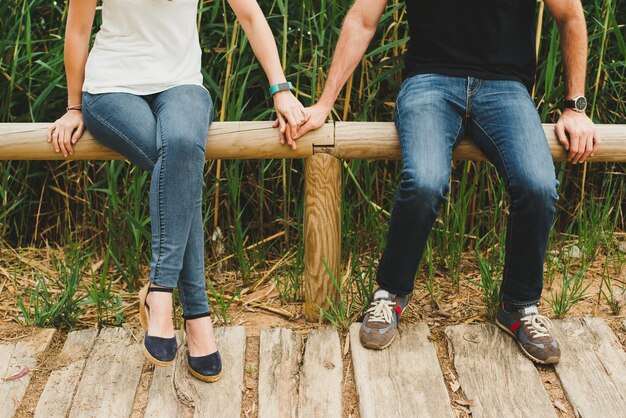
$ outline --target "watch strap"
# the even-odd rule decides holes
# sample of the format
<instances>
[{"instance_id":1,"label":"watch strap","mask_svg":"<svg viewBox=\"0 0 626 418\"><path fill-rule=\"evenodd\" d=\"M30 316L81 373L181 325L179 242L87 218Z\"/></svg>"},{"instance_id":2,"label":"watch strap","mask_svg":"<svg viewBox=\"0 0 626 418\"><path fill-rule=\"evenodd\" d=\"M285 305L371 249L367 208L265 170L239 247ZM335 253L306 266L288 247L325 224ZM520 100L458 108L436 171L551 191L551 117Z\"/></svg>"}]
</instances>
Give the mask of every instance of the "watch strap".
<instances>
[{"instance_id":1,"label":"watch strap","mask_svg":"<svg viewBox=\"0 0 626 418\"><path fill-rule=\"evenodd\" d=\"M575 100L573 99L563 99L563 107L566 108L575 109Z\"/></svg>"},{"instance_id":2,"label":"watch strap","mask_svg":"<svg viewBox=\"0 0 626 418\"><path fill-rule=\"evenodd\" d=\"M281 83L275 84L269 87L269 92L272 97L275 93L282 91L290 90L294 87L293 86L291 82L283 82L285 83Z\"/></svg>"}]
</instances>

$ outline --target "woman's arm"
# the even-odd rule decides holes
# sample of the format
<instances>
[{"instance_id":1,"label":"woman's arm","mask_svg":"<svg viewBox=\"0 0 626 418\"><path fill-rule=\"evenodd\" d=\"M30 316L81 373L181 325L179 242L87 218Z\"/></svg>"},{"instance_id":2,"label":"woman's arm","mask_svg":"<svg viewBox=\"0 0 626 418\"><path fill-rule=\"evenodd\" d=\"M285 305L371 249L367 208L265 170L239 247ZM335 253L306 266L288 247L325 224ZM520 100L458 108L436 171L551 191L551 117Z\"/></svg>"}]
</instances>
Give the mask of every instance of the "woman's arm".
<instances>
[{"instance_id":1,"label":"woman's arm","mask_svg":"<svg viewBox=\"0 0 626 418\"><path fill-rule=\"evenodd\" d=\"M230 5L240 22L255 54L266 74L270 85L281 83L286 81L280 62L275 40L263 13L256 0L228 0ZM281 143L285 144L285 137L294 150L296 146L295 140L298 126L308 119L303 106L290 91L283 91L274 94L273 98L280 128Z\"/></svg>"},{"instance_id":2,"label":"woman's arm","mask_svg":"<svg viewBox=\"0 0 626 418\"><path fill-rule=\"evenodd\" d=\"M64 55L68 92L68 107L78 107L77 109L69 110L48 129L48 142L52 142L56 152L63 152L65 157L73 153L73 146L80 138L84 130L84 126L81 109L80 109L86 61L88 56L91 31L95 14L97 0L70 0L65 36Z\"/></svg>"}]
</instances>

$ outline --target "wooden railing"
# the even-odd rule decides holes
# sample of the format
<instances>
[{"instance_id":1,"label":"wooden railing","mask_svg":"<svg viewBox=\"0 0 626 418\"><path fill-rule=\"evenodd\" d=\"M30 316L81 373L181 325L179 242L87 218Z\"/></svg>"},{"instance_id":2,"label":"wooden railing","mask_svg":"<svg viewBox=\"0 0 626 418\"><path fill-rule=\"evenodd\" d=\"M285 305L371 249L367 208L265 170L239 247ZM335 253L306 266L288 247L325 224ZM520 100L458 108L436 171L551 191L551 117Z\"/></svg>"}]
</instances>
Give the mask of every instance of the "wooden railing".
<instances>
[{"instance_id":1,"label":"wooden railing","mask_svg":"<svg viewBox=\"0 0 626 418\"><path fill-rule=\"evenodd\" d=\"M340 280L341 242L341 159L400 159L400 148L396 130L392 122L346 122L328 123L317 131L310 132L298 140L298 149L294 151L278 142L277 131L271 127L272 122L223 122L211 124L206 151L207 159L305 158L304 268L304 282L305 315L308 320L315 321L319 318L320 307L326 308L328 299L333 300L338 296L330 275ZM55 153L51 145L45 141L49 123L15 123L0 125L0 160L67 160L61 154ZM596 125L602 141L601 149L588 161L607 162L626 162L626 125ZM123 159L123 157L100 144L87 131L76 147L75 153L67 158L71 160L100 160ZM459 160L481 160L486 158L469 138L464 138L454 152L453 158ZM558 142L554 133L554 124L543 124L554 161L564 161L567 153Z\"/></svg>"}]
</instances>

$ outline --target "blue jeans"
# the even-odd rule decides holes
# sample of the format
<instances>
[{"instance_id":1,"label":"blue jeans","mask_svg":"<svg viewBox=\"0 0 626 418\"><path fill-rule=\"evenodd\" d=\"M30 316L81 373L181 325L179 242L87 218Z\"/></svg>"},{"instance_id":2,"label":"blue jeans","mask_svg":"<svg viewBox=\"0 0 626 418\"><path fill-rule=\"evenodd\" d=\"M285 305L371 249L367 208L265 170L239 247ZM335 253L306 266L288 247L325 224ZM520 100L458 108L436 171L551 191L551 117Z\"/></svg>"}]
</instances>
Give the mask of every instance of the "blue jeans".
<instances>
[{"instance_id":1,"label":"blue jeans","mask_svg":"<svg viewBox=\"0 0 626 418\"><path fill-rule=\"evenodd\" d=\"M155 94L142 96L125 93L83 94L83 116L86 127L101 143L123 155L130 161L151 173L150 198L150 210L152 230L152 252L150 264L150 281L157 285L170 288L178 287L184 315L189 319L209 313L204 272L204 229L202 211L203 172L205 163L205 150L208 128L212 120L213 106L209 93L203 87L195 85L182 85Z\"/></svg>"},{"instance_id":2,"label":"blue jeans","mask_svg":"<svg viewBox=\"0 0 626 418\"><path fill-rule=\"evenodd\" d=\"M390 219L387 244L382 256L376 279L380 287L392 293L406 295L412 291L417 270L429 234L447 195L453 150L463 136L468 134L495 167L505 182L510 199L510 213L507 226L505 263L500 298L514 306L529 306L540 301L543 284L543 263L550 231L555 213L555 203L558 198L554 167L544 131L537 112L525 86L519 81L485 80L468 77L456 77L433 74L419 74L405 80L398 95L396 109L396 125L400 137L403 165L402 177Z\"/></svg>"}]
</instances>

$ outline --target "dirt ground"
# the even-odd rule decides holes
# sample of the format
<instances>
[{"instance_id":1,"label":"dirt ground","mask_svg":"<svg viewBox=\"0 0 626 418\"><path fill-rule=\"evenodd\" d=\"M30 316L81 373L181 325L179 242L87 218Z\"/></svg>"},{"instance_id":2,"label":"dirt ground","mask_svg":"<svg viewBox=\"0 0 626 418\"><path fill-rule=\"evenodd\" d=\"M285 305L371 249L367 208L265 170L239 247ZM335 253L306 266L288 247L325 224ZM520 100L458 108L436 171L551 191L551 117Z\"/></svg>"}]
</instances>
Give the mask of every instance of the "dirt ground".
<instances>
[{"instance_id":1,"label":"dirt ground","mask_svg":"<svg viewBox=\"0 0 626 418\"><path fill-rule=\"evenodd\" d=\"M435 344L453 408L459 417L470 417L468 401L459 387L444 331L447 326L463 323L478 323L486 321L481 291L467 280L461 280L457 287L446 278L441 276L438 280L442 296L439 302L433 302L423 282L418 280L410 303L403 316L403 323L423 322L429 325L432 340ZM242 417L254 417L258 416L257 393L259 338L261 330L276 327L290 328L305 335L319 325L305 322L300 303L282 303L271 276L261 274L265 282L255 282L248 288L240 289L240 297L229 307L230 325L245 325L247 337ZM0 250L0 340L4 342L16 340L34 332L34 328L22 326L19 322L19 309L17 297L25 287L35 285L33 271L50 272L48 255L42 255L41 250L25 249L15 254L15 250ZM600 294L601 273L604 269L603 259L599 256L586 274L586 282L591 283L584 298L570 310L566 317L599 316L605 318L626 350L626 332L621 324L626 317L626 307L617 315L612 315L605 300ZM55 336L49 348L40 356L38 369L31 371L31 381L27 394L18 410L18 417L32 416L38 399L50 373L62 365L57 359L68 330L60 330ZM343 330L340 336L344 357L344 394L343 417L358 418L359 414L347 334ZM573 412L553 367L549 366L538 366L539 374L559 416L574 417ZM125 320L124 327L139 329L136 296L126 291L120 282L114 284L114 290L123 296ZM146 363L135 401L133 417L143 416L153 369ZM626 266L621 266L611 274L622 304L626 304L626 294L621 295L620 287L626 286ZM97 327L97 315L93 312L87 312L77 320L77 328ZM462 278L475 279L479 274L472 260L463 261ZM221 283L238 283L236 273L222 273ZM540 310L549 317L555 317L548 304L543 300ZM188 407L183 415L191 416L193 411ZM550 289L544 289L544 297L549 298ZM10 271L11 265L20 267Z\"/></svg>"}]
</instances>

